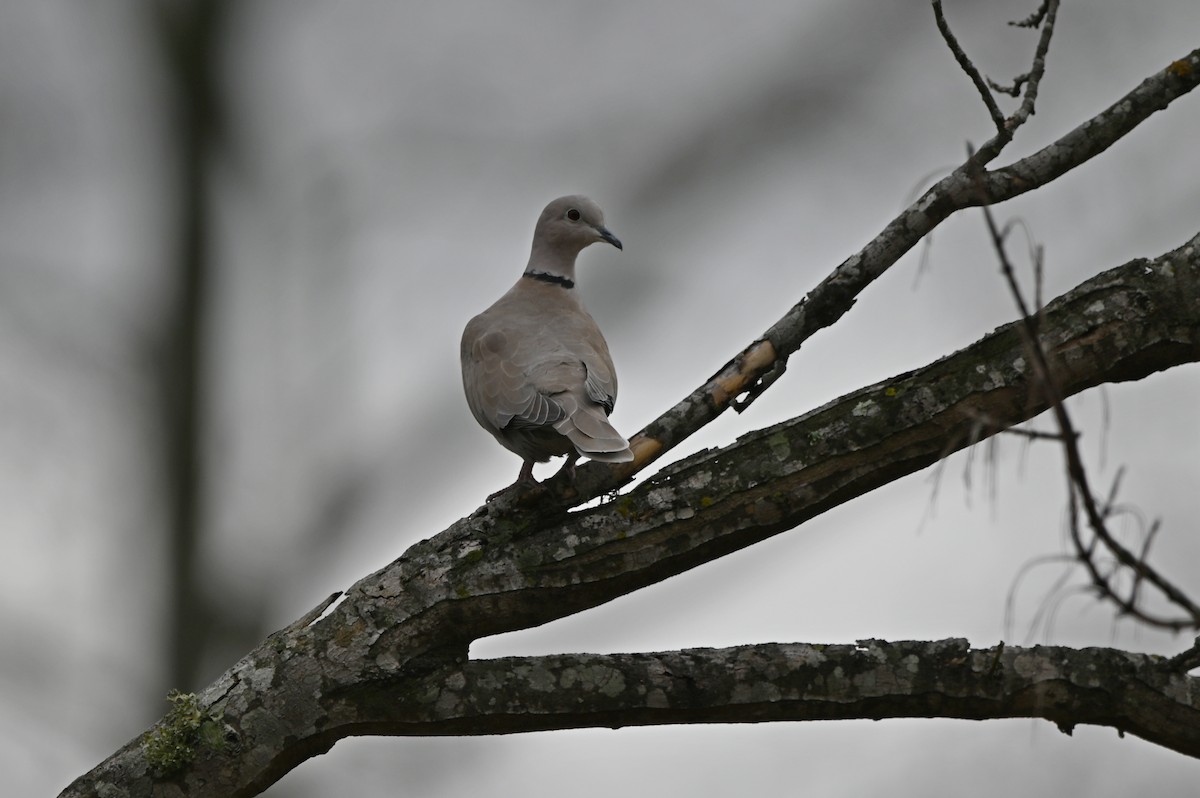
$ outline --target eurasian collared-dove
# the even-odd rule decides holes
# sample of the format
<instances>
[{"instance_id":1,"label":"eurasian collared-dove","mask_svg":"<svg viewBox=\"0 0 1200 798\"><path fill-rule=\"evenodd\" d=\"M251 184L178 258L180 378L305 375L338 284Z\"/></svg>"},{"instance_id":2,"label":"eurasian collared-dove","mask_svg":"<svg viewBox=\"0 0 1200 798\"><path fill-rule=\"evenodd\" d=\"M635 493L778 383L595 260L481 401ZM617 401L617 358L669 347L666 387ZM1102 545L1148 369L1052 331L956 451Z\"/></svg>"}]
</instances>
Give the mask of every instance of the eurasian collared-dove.
<instances>
[{"instance_id":1,"label":"eurasian collared-dove","mask_svg":"<svg viewBox=\"0 0 1200 798\"><path fill-rule=\"evenodd\" d=\"M553 201L542 211L535 228L530 258L522 276L506 294L467 324L461 342L462 374L467 403L479 424L524 460L516 485L533 482L532 466L556 456L569 455L563 469L572 474L577 455L604 462L628 462L634 458L628 442L607 420L617 396L617 379L605 339L576 294L574 278L576 256L589 244L605 241L622 250L622 244L604 225L603 213L594 202L583 196L565 196Z\"/></svg>"}]
</instances>

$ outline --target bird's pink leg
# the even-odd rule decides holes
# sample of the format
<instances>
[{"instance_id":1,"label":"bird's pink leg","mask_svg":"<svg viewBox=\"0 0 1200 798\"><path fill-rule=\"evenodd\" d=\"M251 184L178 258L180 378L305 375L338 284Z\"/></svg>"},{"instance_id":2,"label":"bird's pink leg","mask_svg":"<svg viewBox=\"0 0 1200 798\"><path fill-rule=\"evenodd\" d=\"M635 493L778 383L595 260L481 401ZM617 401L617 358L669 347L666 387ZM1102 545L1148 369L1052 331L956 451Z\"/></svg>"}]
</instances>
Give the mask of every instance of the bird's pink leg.
<instances>
[{"instance_id":1,"label":"bird's pink leg","mask_svg":"<svg viewBox=\"0 0 1200 798\"><path fill-rule=\"evenodd\" d=\"M576 454L569 454L563 465L555 475L555 478L561 474L566 474L568 483L573 485L575 480L576 464L578 457Z\"/></svg>"},{"instance_id":2,"label":"bird's pink leg","mask_svg":"<svg viewBox=\"0 0 1200 798\"><path fill-rule=\"evenodd\" d=\"M513 490L520 489L525 489L538 483L533 476L534 461L525 459L518 477L515 482L504 488L489 495L486 501L491 501L496 498Z\"/></svg>"}]
</instances>

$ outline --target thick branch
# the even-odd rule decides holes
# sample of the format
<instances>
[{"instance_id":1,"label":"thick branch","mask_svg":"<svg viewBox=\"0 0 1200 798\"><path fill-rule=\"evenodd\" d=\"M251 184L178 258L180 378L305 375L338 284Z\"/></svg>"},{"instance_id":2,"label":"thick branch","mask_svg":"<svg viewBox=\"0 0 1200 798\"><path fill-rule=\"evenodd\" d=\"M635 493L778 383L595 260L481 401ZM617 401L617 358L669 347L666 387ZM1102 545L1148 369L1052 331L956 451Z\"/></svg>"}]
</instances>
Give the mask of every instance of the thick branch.
<instances>
[{"instance_id":1,"label":"thick branch","mask_svg":"<svg viewBox=\"0 0 1200 798\"><path fill-rule=\"evenodd\" d=\"M460 667L471 639L536 625L597 605L793 527L814 516L1042 411L1047 401L1033 379L1018 324L1010 324L956 355L836 400L825 407L681 462L612 502L575 514L533 509L521 515L480 513L411 548L397 561L355 585L342 603L320 620L281 631L239 663L203 694L203 705L222 712L232 743L197 760L179 777L191 795L252 795L342 736L372 732L338 713L339 702L372 684L398 690L442 669ZM1138 260L1095 277L1045 307L1040 333L1063 396L1068 396L1106 381L1137 379L1172 365L1200 360L1200 239L1152 261ZM65 795L96 795L118 782L132 795L149 794L153 783L142 744L135 740L67 790Z\"/></svg>"},{"instance_id":2,"label":"thick branch","mask_svg":"<svg viewBox=\"0 0 1200 798\"><path fill-rule=\"evenodd\" d=\"M943 717L967 719L1044 718L1068 733L1078 724L1107 725L1193 757L1200 757L1200 679L1164 667L1163 658L1106 648L1053 647L970 649L966 640L954 639L934 642L870 640L848 645L773 644L641 654L522 657L475 661L437 672L404 686L373 684L337 698L330 712L361 734L414 735L482 735L572 728L870 718Z\"/></svg>"}]
</instances>

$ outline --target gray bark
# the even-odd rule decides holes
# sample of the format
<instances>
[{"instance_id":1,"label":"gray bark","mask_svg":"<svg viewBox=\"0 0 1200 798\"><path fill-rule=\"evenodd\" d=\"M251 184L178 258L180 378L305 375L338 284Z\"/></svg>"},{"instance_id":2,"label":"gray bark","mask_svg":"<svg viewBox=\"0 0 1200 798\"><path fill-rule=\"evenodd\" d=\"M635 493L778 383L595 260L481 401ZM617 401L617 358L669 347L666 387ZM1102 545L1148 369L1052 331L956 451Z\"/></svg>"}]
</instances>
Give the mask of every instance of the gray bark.
<instances>
[{"instance_id":1,"label":"gray bark","mask_svg":"<svg viewBox=\"0 0 1200 798\"><path fill-rule=\"evenodd\" d=\"M855 645L769 644L638 654L517 657L470 662L457 669L416 680L403 694L385 688L372 695L365 691L340 709L348 714L371 718L373 733L412 735L481 735L580 727L617 727L691 723L729 723L911 717L942 717L968 719L1044 718L1069 734L1077 723L1104 725L1148 739L1191 756L1200 756L1200 695L1195 694L1196 680L1171 670L1160 657L1105 648L1076 649L1058 646L970 648L964 638L929 642L864 640ZM570 706L562 701L560 690L572 694Z\"/></svg>"}]
</instances>

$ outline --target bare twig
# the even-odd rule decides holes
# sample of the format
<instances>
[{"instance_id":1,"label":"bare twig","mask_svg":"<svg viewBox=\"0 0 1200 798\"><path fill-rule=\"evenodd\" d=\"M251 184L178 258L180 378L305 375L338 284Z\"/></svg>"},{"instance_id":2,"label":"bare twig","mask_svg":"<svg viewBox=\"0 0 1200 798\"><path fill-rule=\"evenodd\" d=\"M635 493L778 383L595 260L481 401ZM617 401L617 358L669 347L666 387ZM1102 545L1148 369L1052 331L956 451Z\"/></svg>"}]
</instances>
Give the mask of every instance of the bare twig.
<instances>
[{"instance_id":1,"label":"bare twig","mask_svg":"<svg viewBox=\"0 0 1200 798\"><path fill-rule=\"evenodd\" d=\"M1060 563L1067 565L1075 564L1074 557L1064 554L1039 556L1027 561L1019 568L1011 583L1006 595L1003 625L1005 637L1012 637L1014 633L1017 594L1026 577L1038 566ZM1066 567L1047 590L1031 621L1025 637L1027 642L1032 639L1047 610L1051 598L1063 588L1070 576L1070 569Z\"/></svg>"},{"instance_id":2,"label":"bare twig","mask_svg":"<svg viewBox=\"0 0 1200 798\"><path fill-rule=\"evenodd\" d=\"M1107 496L1102 506L1102 511L1105 517L1111 513L1116 501L1116 497L1119 491L1119 488L1124 476L1124 466L1117 470Z\"/></svg>"},{"instance_id":3,"label":"bare twig","mask_svg":"<svg viewBox=\"0 0 1200 798\"><path fill-rule=\"evenodd\" d=\"M972 81L980 95L999 134L1004 134L1006 120L989 88L989 84L966 54L950 29L944 15L941 0L932 0L932 5L938 29L946 43L959 65Z\"/></svg>"},{"instance_id":4,"label":"bare twig","mask_svg":"<svg viewBox=\"0 0 1200 798\"><path fill-rule=\"evenodd\" d=\"M987 78L987 85L993 90L1007 95L1016 98L1020 96L1022 87L1029 81L1030 73L1022 73L1014 78L1012 84L1006 86L998 83L990 78Z\"/></svg>"},{"instance_id":5,"label":"bare twig","mask_svg":"<svg viewBox=\"0 0 1200 798\"><path fill-rule=\"evenodd\" d=\"M994 434L1009 435L1024 438L1030 440L1048 440L1057 442L1063 440L1060 433L1043 431L1024 427L1006 427L1003 421L987 414L971 411L970 416L977 420L982 428L987 430L989 435Z\"/></svg>"},{"instance_id":6,"label":"bare twig","mask_svg":"<svg viewBox=\"0 0 1200 798\"><path fill-rule=\"evenodd\" d=\"M1011 132L1024 123L1034 112L1040 83L1045 71L1045 59L1054 30L1059 0L1045 0L1037 15L1038 23L1044 22L1034 57L1032 68L1028 74L1023 101L1018 109L1008 120L1008 128ZM1032 27L1035 25L1019 25L1023 27Z\"/></svg>"},{"instance_id":7,"label":"bare twig","mask_svg":"<svg viewBox=\"0 0 1200 798\"><path fill-rule=\"evenodd\" d=\"M1026 19L1010 23L1014 26L1028 28L1042 27L1030 70L1017 76L1009 87L983 77L952 34L945 19L940 0L932 0L936 23L953 56L978 90L996 129L996 134L976 151L971 163L978 170L995 159L1020 127L1034 114L1040 82L1045 72L1045 59L1054 30L1059 0L1044 0L1036 12ZM1023 96L1022 102L1014 113L1005 118L992 95L993 90L1015 97Z\"/></svg>"},{"instance_id":8,"label":"bare twig","mask_svg":"<svg viewBox=\"0 0 1200 798\"><path fill-rule=\"evenodd\" d=\"M1019 427L1006 429L1001 430L1001 434L1008 434L1026 438L1030 440L1048 440L1057 442L1062 440L1062 434L1047 432L1031 429L1027 429Z\"/></svg>"},{"instance_id":9,"label":"bare twig","mask_svg":"<svg viewBox=\"0 0 1200 798\"><path fill-rule=\"evenodd\" d=\"M1172 657L1165 662L1165 667L1170 670L1185 672L1200 667L1200 637L1197 637L1190 648Z\"/></svg>"},{"instance_id":10,"label":"bare twig","mask_svg":"<svg viewBox=\"0 0 1200 798\"><path fill-rule=\"evenodd\" d=\"M1011 26L1027 28L1035 28L1039 26L1048 13L1051 0L1044 0L1039 8L1032 14L1023 20L1011 21L1007 24Z\"/></svg>"},{"instance_id":11,"label":"bare twig","mask_svg":"<svg viewBox=\"0 0 1200 798\"><path fill-rule=\"evenodd\" d=\"M1161 526L1161 522L1157 519L1151 524L1143 542L1142 549L1138 556L1139 561L1144 562L1148 561L1152 544ZM1136 572L1128 601L1132 605L1136 605L1138 601L1138 593L1143 580L1141 572Z\"/></svg>"},{"instance_id":12,"label":"bare twig","mask_svg":"<svg viewBox=\"0 0 1200 798\"><path fill-rule=\"evenodd\" d=\"M1039 335L1037 314L1041 308L1031 308L1025 299L1006 249L1005 234L997 225L988 205L984 204L981 209L1003 275L1020 314L1027 344L1032 357L1035 377L1056 420L1065 457L1070 494L1068 510L1070 537L1078 559L1089 575L1092 585L1101 597L1115 604L1121 614L1135 618L1144 624L1174 630L1200 627L1200 607L1181 590L1149 564L1146 557L1158 524L1153 526L1144 543L1141 555L1135 555L1119 542L1107 527L1121 473L1117 477L1106 501L1098 501L1090 485L1078 445L1078 434L1066 409ZM1170 616L1146 610L1139 602L1139 590L1144 583L1151 585L1183 614ZM1115 582L1123 567L1134 576L1128 597L1121 596ZM1106 574L1097 561L1098 546L1120 566ZM1094 536L1089 540L1084 539L1080 522L1080 510Z\"/></svg>"}]
</instances>

